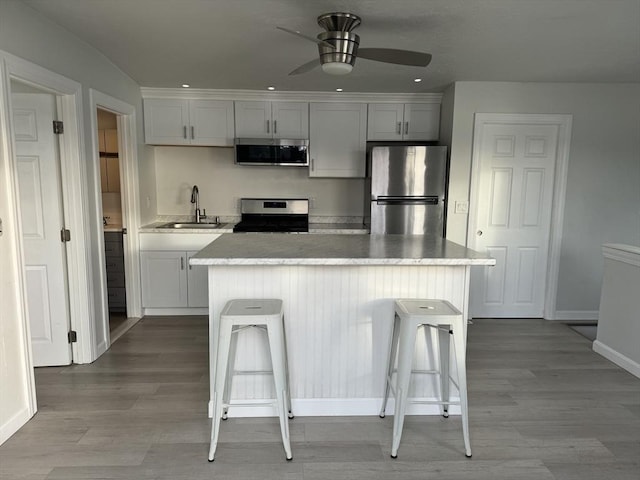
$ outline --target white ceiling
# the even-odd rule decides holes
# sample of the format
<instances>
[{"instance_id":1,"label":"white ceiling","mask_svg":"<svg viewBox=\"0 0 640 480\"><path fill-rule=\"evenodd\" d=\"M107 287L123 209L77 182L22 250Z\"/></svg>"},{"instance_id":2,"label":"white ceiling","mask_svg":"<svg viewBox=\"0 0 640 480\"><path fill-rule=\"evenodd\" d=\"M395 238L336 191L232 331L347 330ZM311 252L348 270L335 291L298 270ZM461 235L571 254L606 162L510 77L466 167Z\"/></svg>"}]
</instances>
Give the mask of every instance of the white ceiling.
<instances>
[{"instance_id":1,"label":"white ceiling","mask_svg":"<svg viewBox=\"0 0 640 480\"><path fill-rule=\"evenodd\" d=\"M27 4L95 47L143 87L178 87L185 82L196 88L263 90L271 84L281 91L331 91L339 86L348 92L438 92L454 81L580 82L640 82L640 0L220 0L22 0ZM434 55L431 64L425 68L399 66L359 59L352 73L343 77L328 76L317 69L307 74L287 76L294 68L318 56L315 44L276 29L280 25L314 36L323 30L316 24L316 16L332 11L346 11L362 16L362 24L356 31L361 37L360 47L382 47L425 51ZM424 78L420 84L413 82L415 77Z\"/></svg>"}]
</instances>

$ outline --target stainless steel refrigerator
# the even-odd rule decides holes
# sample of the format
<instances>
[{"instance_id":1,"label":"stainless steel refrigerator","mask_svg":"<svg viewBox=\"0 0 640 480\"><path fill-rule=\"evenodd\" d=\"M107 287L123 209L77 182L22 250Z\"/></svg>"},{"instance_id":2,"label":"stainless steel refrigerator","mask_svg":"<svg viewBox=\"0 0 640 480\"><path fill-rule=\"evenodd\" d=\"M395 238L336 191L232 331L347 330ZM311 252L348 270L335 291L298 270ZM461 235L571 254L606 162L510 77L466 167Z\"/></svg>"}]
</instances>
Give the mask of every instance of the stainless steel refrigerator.
<instances>
[{"instance_id":1,"label":"stainless steel refrigerator","mask_svg":"<svg viewBox=\"0 0 640 480\"><path fill-rule=\"evenodd\" d=\"M447 183L447 146L396 145L372 146L369 155L371 222L371 234L433 234L444 237L446 207L445 198Z\"/></svg>"}]
</instances>

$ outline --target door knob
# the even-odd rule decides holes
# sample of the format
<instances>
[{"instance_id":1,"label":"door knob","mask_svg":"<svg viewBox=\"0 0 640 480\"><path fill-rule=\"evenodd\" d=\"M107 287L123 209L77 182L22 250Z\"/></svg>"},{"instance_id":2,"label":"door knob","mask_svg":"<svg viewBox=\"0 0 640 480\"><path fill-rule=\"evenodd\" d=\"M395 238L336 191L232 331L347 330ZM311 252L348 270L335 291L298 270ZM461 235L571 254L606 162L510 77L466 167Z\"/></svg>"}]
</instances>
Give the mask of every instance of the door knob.
<instances>
[{"instance_id":1,"label":"door knob","mask_svg":"<svg viewBox=\"0 0 640 480\"><path fill-rule=\"evenodd\" d=\"M477 236L481 236L483 235L483 231L482 230L478 230L477 232Z\"/></svg>"}]
</instances>

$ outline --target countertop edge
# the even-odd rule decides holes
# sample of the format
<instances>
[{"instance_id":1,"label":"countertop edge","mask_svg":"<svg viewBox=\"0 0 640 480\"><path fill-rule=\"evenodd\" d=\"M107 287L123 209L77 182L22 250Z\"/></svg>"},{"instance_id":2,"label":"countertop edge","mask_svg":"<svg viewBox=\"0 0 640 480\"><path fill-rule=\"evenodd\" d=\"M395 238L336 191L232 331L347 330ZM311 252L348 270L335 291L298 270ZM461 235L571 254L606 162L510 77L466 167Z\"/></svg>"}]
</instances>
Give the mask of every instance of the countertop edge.
<instances>
[{"instance_id":1,"label":"countertop edge","mask_svg":"<svg viewBox=\"0 0 640 480\"><path fill-rule=\"evenodd\" d=\"M354 266L361 265L365 266L388 265L410 266L414 265L421 266L465 266L469 265L474 266L492 266L496 265L496 260L492 258L476 259L448 259L436 258L414 259L367 259L321 258L317 259L311 258L218 258L214 259L198 258L191 258L189 264L194 265L214 266L249 265L255 266L266 265L299 265L334 266L347 265Z\"/></svg>"}]
</instances>

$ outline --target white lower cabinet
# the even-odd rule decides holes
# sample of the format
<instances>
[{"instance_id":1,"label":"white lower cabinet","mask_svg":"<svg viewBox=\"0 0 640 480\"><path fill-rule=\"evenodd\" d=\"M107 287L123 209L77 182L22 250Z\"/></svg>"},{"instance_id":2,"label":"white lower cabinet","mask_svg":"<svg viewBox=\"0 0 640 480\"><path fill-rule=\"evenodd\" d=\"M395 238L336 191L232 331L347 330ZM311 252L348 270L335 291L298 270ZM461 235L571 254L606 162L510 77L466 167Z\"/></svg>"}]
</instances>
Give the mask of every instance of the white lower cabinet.
<instances>
[{"instance_id":1,"label":"white lower cabinet","mask_svg":"<svg viewBox=\"0 0 640 480\"><path fill-rule=\"evenodd\" d=\"M199 265L195 266L189 265L190 258L198 252L196 251L187 252L187 279L188 307L208 307L208 267Z\"/></svg>"},{"instance_id":2,"label":"white lower cabinet","mask_svg":"<svg viewBox=\"0 0 640 480\"><path fill-rule=\"evenodd\" d=\"M141 251L142 289L142 305L147 308L208 307L208 291L207 268L200 266L189 266L189 260L197 251Z\"/></svg>"}]
</instances>

